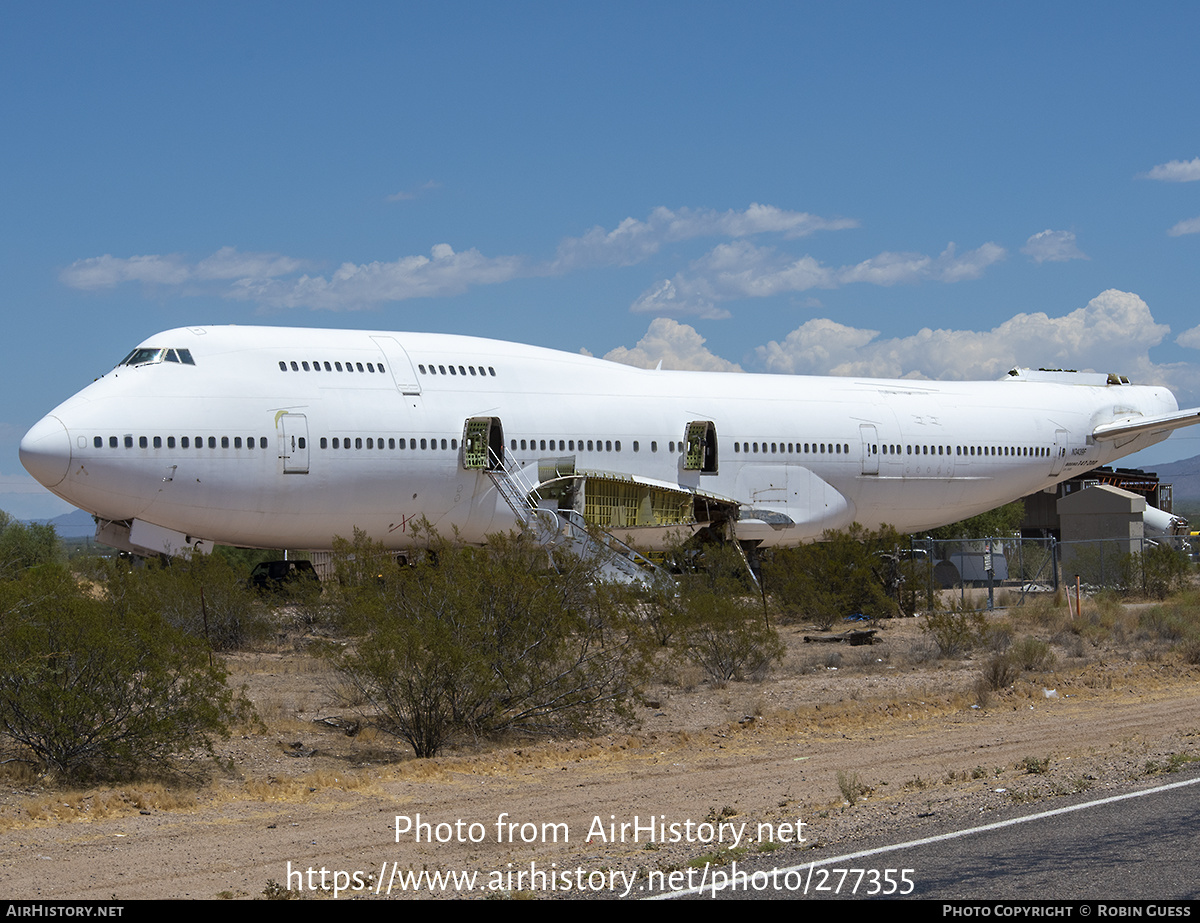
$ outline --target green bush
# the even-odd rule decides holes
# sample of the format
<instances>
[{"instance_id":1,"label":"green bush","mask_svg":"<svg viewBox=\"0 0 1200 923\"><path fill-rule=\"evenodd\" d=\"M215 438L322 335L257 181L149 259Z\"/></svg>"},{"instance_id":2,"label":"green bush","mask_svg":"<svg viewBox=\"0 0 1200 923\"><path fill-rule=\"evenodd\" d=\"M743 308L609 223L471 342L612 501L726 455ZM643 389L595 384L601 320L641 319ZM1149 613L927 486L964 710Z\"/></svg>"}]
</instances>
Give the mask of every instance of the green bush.
<instances>
[{"instance_id":1,"label":"green bush","mask_svg":"<svg viewBox=\"0 0 1200 923\"><path fill-rule=\"evenodd\" d=\"M70 780L133 775L151 766L159 768L173 756L198 748L212 752L214 738L229 735L229 723L249 717L250 703L227 688L223 666L210 664L207 646L173 627L157 612L129 599L82 588L70 574L56 567L27 573L21 580L3 582L0 592L0 733L27 749L46 768Z\"/></svg>"},{"instance_id":2,"label":"green bush","mask_svg":"<svg viewBox=\"0 0 1200 923\"><path fill-rule=\"evenodd\" d=\"M32 566L59 562L62 558L61 544L53 527L46 524L33 524L27 525L14 521L8 513L0 511L0 578L13 578Z\"/></svg>"},{"instance_id":3,"label":"green bush","mask_svg":"<svg viewBox=\"0 0 1200 923\"><path fill-rule=\"evenodd\" d=\"M987 633L987 621L981 613L961 610L935 610L927 614L921 628L932 637L942 657L951 657L968 651L983 641Z\"/></svg>"},{"instance_id":4,"label":"green bush","mask_svg":"<svg viewBox=\"0 0 1200 923\"><path fill-rule=\"evenodd\" d=\"M762 571L767 591L786 614L811 621L825 630L845 617L860 614L870 618L892 617L900 611L895 595L907 581L911 581L910 593L923 590L924 581L912 567L894 561L896 550L908 542L892 528L870 531L855 523L849 530L827 532L821 541L793 548L778 549L764 556Z\"/></svg>"},{"instance_id":5,"label":"green bush","mask_svg":"<svg viewBox=\"0 0 1200 923\"><path fill-rule=\"evenodd\" d=\"M428 552L416 555L410 567L384 569L353 593L343 595L343 623L362 632L352 647L336 655L339 669L378 727L407 741L419 757L434 756L454 737L488 735L510 730L541 732L591 729L605 716L628 711L653 646L645 629L616 589L598 583L588 563L569 555L553 559L525 534L491 536L487 548L453 547L430 532ZM356 556L373 553L360 536Z\"/></svg>"},{"instance_id":6,"label":"green bush","mask_svg":"<svg viewBox=\"0 0 1200 923\"><path fill-rule=\"evenodd\" d=\"M130 569L121 561L111 563L105 575L110 593L132 606L157 612L170 624L191 636L202 639L214 650L223 651L241 649L261 642L272 632L267 607L260 595L247 586L247 573L232 564L225 556L196 554L186 558L147 561L144 568Z\"/></svg>"},{"instance_id":7,"label":"green bush","mask_svg":"<svg viewBox=\"0 0 1200 923\"><path fill-rule=\"evenodd\" d=\"M1012 648L1010 653L1016 664L1022 669L1032 671L1043 671L1052 668L1056 659L1047 642L1027 635L1019 640Z\"/></svg>"}]
</instances>

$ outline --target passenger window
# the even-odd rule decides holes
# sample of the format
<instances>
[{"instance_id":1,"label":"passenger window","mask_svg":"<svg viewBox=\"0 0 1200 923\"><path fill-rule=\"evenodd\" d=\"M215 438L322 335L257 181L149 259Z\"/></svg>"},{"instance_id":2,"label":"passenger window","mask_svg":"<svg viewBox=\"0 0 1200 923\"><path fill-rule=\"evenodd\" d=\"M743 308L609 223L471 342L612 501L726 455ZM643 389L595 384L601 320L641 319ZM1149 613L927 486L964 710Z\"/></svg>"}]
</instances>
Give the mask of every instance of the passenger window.
<instances>
[{"instance_id":1,"label":"passenger window","mask_svg":"<svg viewBox=\"0 0 1200 923\"><path fill-rule=\"evenodd\" d=\"M224 435L221 439L221 446L224 450L229 448L229 437Z\"/></svg>"},{"instance_id":2,"label":"passenger window","mask_svg":"<svg viewBox=\"0 0 1200 923\"><path fill-rule=\"evenodd\" d=\"M140 436L139 439L139 448L148 448L148 441L146 436Z\"/></svg>"}]
</instances>

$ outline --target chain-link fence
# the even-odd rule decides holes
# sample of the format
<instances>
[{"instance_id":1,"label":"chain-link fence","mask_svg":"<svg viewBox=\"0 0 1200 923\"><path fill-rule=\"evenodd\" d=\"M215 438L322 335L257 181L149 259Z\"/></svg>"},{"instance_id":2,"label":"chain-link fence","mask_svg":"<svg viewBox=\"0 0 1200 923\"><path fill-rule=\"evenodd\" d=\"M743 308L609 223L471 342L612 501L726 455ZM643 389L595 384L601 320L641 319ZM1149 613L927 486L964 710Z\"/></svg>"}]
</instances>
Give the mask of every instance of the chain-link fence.
<instances>
[{"instance_id":1,"label":"chain-link fence","mask_svg":"<svg viewBox=\"0 0 1200 923\"><path fill-rule=\"evenodd\" d=\"M1095 592L1102 589L1161 598L1184 581L1191 567L1186 550L1177 549L1170 544L1142 538L1116 540L1063 542L1052 539L1025 539L1011 536L972 540L912 539L904 555L907 559L905 583L925 584L906 588L929 598L957 589L963 608L972 608L967 599L978 600L980 588L987 590L986 609L995 608L997 591L1004 590L1003 599L1019 604L1029 593L1056 592L1063 583Z\"/></svg>"}]
</instances>

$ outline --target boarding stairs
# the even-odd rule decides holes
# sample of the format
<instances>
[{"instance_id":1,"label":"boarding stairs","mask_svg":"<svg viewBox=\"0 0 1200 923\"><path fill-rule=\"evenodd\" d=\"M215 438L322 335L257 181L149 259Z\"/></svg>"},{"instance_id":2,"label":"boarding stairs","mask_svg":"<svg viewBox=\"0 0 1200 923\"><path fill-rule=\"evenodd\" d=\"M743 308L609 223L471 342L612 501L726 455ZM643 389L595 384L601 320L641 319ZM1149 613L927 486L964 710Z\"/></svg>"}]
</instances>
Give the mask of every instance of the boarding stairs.
<instances>
[{"instance_id":1,"label":"boarding stairs","mask_svg":"<svg viewBox=\"0 0 1200 923\"><path fill-rule=\"evenodd\" d=\"M550 509L538 506L536 485L530 483L524 471L506 452L502 457L489 450L490 460L487 473L521 525L529 530L538 543L549 550L562 549L596 565L601 576L611 581L629 584L636 583L649 586L669 577L666 572L630 546L613 535L588 525L581 514L574 510Z\"/></svg>"}]
</instances>

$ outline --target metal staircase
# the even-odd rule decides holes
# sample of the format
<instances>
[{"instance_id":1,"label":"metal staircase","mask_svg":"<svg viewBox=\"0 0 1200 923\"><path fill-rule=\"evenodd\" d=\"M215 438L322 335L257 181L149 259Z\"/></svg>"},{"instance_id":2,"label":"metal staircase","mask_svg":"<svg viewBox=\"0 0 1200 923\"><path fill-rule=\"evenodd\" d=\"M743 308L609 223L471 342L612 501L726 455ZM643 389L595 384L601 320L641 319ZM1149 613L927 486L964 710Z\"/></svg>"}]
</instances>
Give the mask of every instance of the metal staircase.
<instances>
[{"instance_id":1,"label":"metal staircase","mask_svg":"<svg viewBox=\"0 0 1200 923\"><path fill-rule=\"evenodd\" d=\"M502 457L490 450L487 474L522 526L529 529L537 542L548 549L562 549L594 564L603 578L622 583L638 583L649 586L670 576L634 549L611 534L588 526L582 515L573 510L549 509L537 506L536 487L528 481L523 471L505 452Z\"/></svg>"}]
</instances>

